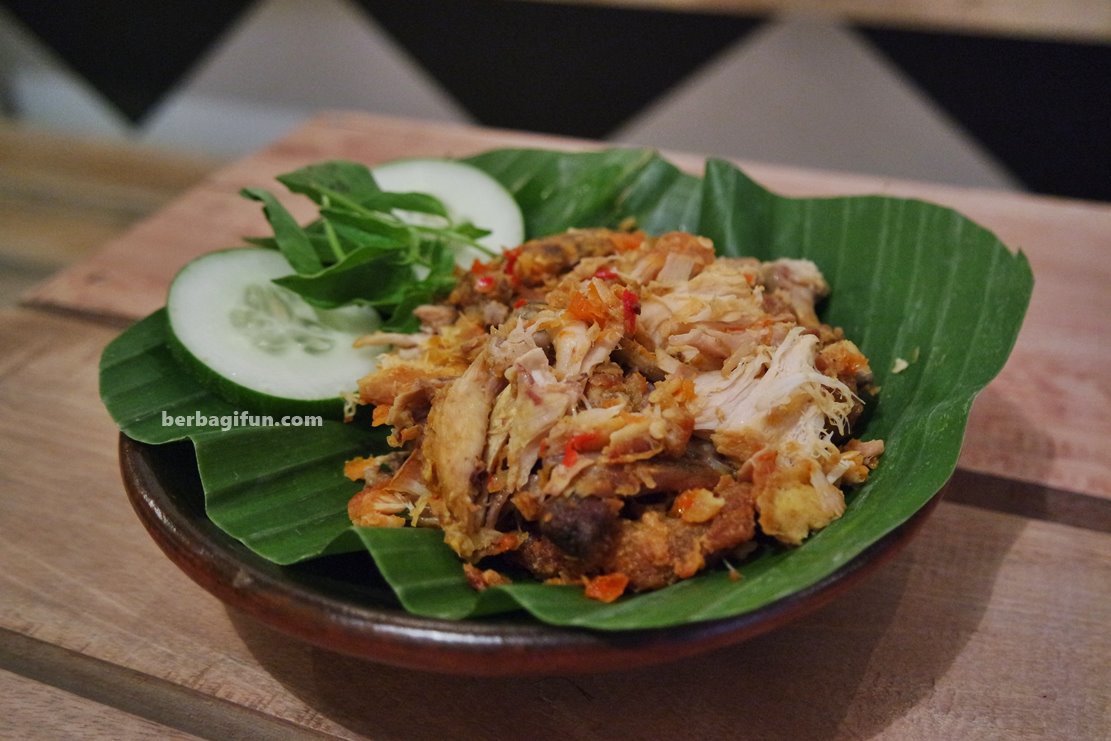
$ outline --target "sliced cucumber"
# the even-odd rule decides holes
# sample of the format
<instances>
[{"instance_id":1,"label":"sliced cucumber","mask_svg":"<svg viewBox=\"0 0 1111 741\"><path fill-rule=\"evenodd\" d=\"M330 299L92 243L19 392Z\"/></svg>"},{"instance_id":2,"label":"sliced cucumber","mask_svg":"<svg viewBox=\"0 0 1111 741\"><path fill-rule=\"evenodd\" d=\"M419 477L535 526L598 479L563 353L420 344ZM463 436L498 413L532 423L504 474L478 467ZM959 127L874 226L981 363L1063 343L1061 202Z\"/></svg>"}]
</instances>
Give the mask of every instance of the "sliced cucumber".
<instances>
[{"instance_id":1,"label":"sliced cucumber","mask_svg":"<svg viewBox=\"0 0 1111 741\"><path fill-rule=\"evenodd\" d=\"M477 242L495 253L500 253L521 243L524 239L524 222L522 213L515 199L496 179L474 166L452 160L428 158L394 160L371 170L380 189L395 192L419 192L434 196L444 203L453 222L468 222L491 232ZM470 267L475 259L486 261L490 256L470 246L462 246L457 250L456 263L465 268ZM426 220L427 214L403 214L406 218Z\"/></svg>"},{"instance_id":2,"label":"sliced cucumber","mask_svg":"<svg viewBox=\"0 0 1111 741\"><path fill-rule=\"evenodd\" d=\"M337 418L343 414L343 395L355 390L357 380L372 370L380 348L353 348L354 339L377 329L381 321L373 309L356 305L328 311L312 307L295 294L270 281L294 273L286 259L277 251L260 248L240 248L206 254L187 264L173 280L166 300L173 350L203 382L234 403L269 414L319 414Z\"/></svg>"}]
</instances>

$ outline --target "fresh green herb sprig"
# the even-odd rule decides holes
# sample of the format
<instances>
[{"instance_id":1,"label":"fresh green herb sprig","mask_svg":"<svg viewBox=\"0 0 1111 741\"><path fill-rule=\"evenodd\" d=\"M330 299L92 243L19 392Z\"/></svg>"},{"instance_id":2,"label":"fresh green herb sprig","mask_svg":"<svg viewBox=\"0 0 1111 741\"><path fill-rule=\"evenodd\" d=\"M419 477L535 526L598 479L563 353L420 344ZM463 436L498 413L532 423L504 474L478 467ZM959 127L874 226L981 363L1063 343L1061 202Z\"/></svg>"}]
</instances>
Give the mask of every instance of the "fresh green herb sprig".
<instances>
[{"instance_id":1,"label":"fresh green herb sprig","mask_svg":"<svg viewBox=\"0 0 1111 741\"><path fill-rule=\"evenodd\" d=\"M276 177L291 192L306 196L318 205L319 217L302 227L274 195L265 189L244 188L241 195L262 203L264 214L274 233L272 237L246 238L249 243L279 250L297 273L274 281L318 307L331 308L353 303L375 307L383 316L383 330L411 332L419 327L411 309L444 296L454 285L455 250L467 245L493 257L494 253L476 241L490 232L468 223L453 223L443 202L428 194L385 192L378 186L369 168L359 163L339 160L316 164Z\"/></svg>"}]
</instances>

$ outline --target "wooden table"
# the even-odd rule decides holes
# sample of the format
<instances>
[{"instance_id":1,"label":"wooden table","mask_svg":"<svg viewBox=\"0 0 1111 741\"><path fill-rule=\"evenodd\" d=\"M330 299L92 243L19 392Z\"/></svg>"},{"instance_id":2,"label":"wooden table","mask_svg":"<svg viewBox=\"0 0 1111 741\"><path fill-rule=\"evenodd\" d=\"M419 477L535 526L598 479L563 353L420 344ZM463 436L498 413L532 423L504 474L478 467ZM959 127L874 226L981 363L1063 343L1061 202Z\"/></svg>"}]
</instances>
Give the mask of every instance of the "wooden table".
<instances>
[{"instance_id":1,"label":"wooden table","mask_svg":"<svg viewBox=\"0 0 1111 741\"><path fill-rule=\"evenodd\" d=\"M162 303L169 276L190 257L264 230L257 207L234 195L244 185L268 185L272 175L320 158L351 157L371 162L413 154L461 154L511 143L573 148L586 143L513 133L347 114L325 114L253 157L219 170L152 217L36 288L21 307L0 312L0 565L0 738L76 736L254 738L316 736L395 738L635 737L670 738L860 738L1108 737L1111 732L1111 446L1111 291L1111 206L745 164L755 177L779 192L795 194L870 192L920 196L959 208L1029 254L1037 280L1029 316L1009 365L976 402L959 467L943 501L913 543L851 593L796 623L743 644L665 666L610 674L505 680L441 676L371 664L291 641L225 607L176 569L149 539L124 498L116 463L116 431L97 398L96 365L102 347L126 324ZM699 159L675 154L674 160L697 169Z\"/></svg>"},{"instance_id":2,"label":"wooden table","mask_svg":"<svg viewBox=\"0 0 1111 741\"><path fill-rule=\"evenodd\" d=\"M543 0L547 2L636 9L726 14L783 16L915 30L1096 43L1106 43L1111 37L1111 6L1103 0L936 0L927 3L916 0L762 0Z\"/></svg>"},{"instance_id":3,"label":"wooden table","mask_svg":"<svg viewBox=\"0 0 1111 741\"><path fill-rule=\"evenodd\" d=\"M11 305L25 288L41 281L57 269L86 255L142 217L148 215L216 168L219 160L102 139L73 137L28 128L0 118L0 306Z\"/></svg>"}]
</instances>

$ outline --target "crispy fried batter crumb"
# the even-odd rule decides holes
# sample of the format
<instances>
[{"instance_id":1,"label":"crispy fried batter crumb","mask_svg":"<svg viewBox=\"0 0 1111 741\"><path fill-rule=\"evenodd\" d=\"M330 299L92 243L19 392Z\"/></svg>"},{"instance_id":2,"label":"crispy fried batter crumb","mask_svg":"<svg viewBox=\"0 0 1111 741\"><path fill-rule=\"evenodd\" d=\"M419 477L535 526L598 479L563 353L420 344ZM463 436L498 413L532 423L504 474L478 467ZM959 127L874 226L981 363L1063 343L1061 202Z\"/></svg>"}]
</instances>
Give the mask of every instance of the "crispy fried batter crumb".
<instances>
[{"instance_id":1,"label":"crispy fried batter crumb","mask_svg":"<svg viewBox=\"0 0 1111 741\"><path fill-rule=\"evenodd\" d=\"M497 571L493 569L487 569L481 570L475 566L469 563L463 563L463 570L469 586L476 591L483 591L493 586L503 585L512 583L511 579Z\"/></svg>"},{"instance_id":2,"label":"crispy fried batter crumb","mask_svg":"<svg viewBox=\"0 0 1111 741\"><path fill-rule=\"evenodd\" d=\"M549 583L582 583L587 596L604 601L665 586L723 562L733 580L741 578L730 562L760 532L793 547L840 516L845 509L842 487L864 483L883 451L882 441L855 441L852 428L864 409L859 394L875 392L869 360L840 329L822 323L815 307L830 291L818 268L810 261L717 257L709 239L681 232L653 236L629 230L583 229L531 240L487 263L475 262L445 303L416 309L422 332L402 338L372 334L365 344L396 342L395 349L380 356L378 369L359 381L360 401L375 406L372 423L389 427L398 460L358 459L347 462L345 474L366 484L348 508L354 522L387 526L422 524L442 528L447 543L464 559L468 582L478 590L507 579L488 565L504 562Z\"/></svg>"}]
</instances>

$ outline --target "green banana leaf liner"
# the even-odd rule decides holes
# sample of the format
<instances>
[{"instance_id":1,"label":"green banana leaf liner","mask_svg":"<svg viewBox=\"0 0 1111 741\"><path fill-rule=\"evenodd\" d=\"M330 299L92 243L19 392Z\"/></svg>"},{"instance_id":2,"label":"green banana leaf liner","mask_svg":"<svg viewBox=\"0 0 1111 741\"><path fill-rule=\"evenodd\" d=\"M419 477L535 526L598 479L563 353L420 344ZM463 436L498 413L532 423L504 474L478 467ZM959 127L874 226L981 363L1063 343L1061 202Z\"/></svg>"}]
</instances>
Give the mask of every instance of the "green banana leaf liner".
<instances>
[{"instance_id":1,"label":"green banana leaf liner","mask_svg":"<svg viewBox=\"0 0 1111 741\"><path fill-rule=\"evenodd\" d=\"M973 398L1002 369L1019 332L1034 282L1026 256L1009 251L993 234L952 210L921 201L873 196L797 199L773 195L728 162L709 160L701 178L683 172L650 150L618 149L581 153L505 148L467 159L502 182L521 204L528 238L576 227L614 225L631 216L645 231L686 230L710 237L722 255L809 258L819 266L833 290L821 309L823 321L843 328L869 358L881 390L860 436L887 443L881 463L865 485L849 492L845 515L795 549L765 547L740 565L737 581L723 567L655 592L626 596L608 605L585 598L581 589L521 581L476 593L467 585L458 559L435 530L352 528L345 512L348 499L360 488L342 476L344 460L384 449L383 433L359 423L326 422L323 428L184 428L162 426L162 415L231 415L237 408L208 391L179 366L166 345L167 322L163 309L132 326L106 348L101 361L101 398L125 435L157 445L187 438L193 441L209 519L261 556L281 565L366 548L405 609L416 615L453 620L522 609L544 623L607 630L656 628L742 615L818 583L906 521L936 495L954 470Z\"/></svg>"}]
</instances>

